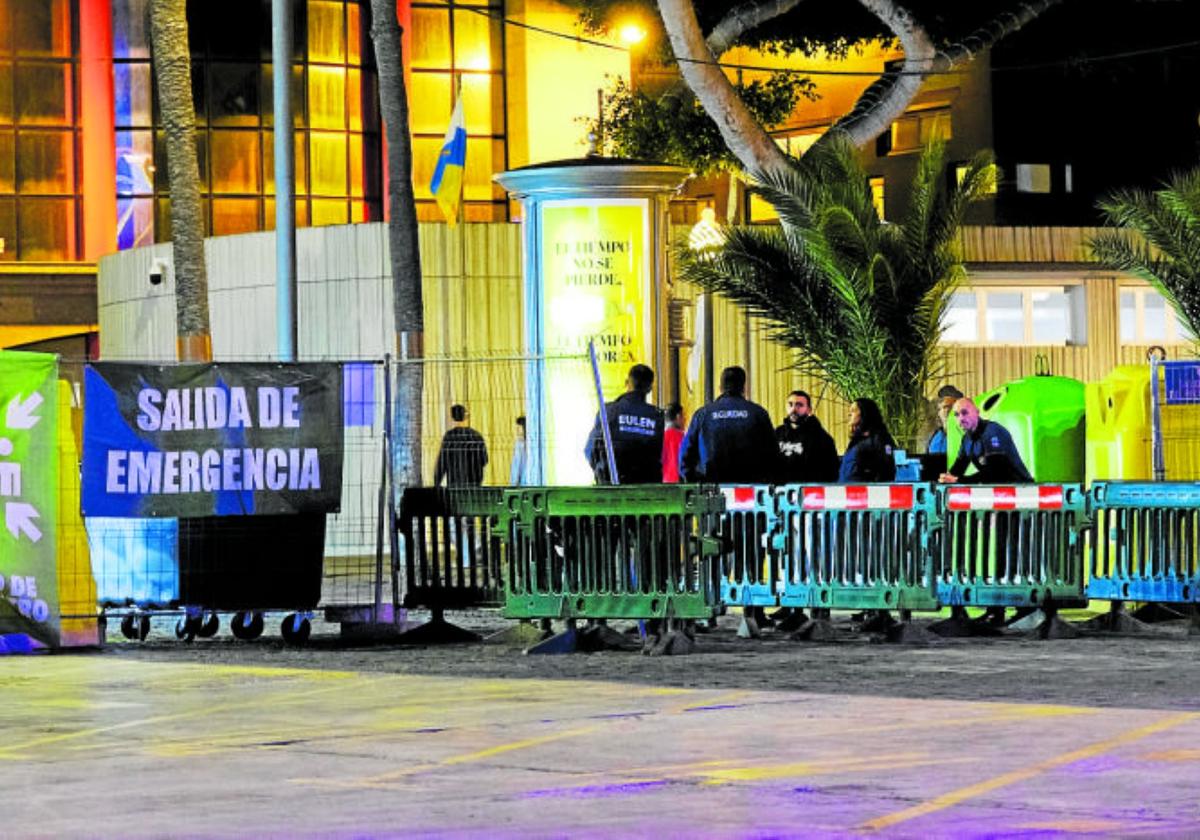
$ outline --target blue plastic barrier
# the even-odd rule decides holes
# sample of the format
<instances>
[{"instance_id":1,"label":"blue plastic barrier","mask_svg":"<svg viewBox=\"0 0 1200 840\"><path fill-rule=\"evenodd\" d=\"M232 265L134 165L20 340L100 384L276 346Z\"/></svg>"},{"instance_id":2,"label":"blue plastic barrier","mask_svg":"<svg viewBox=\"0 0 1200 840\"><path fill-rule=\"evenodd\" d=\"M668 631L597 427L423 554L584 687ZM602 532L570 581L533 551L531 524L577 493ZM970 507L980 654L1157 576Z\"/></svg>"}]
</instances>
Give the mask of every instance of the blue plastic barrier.
<instances>
[{"instance_id":1,"label":"blue plastic barrier","mask_svg":"<svg viewBox=\"0 0 1200 840\"><path fill-rule=\"evenodd\" d=\"M776 497L770 485L744 485L740 486L722 486L721 491L725 498L725 511L720 516L719 533L722 545L720 573L720 597L724 606L745 607L773 607L779 604L780 572L779 553L775 545L779 522Z\"/></svg>"},{"instance_id":2,"label":"blue plastic barrier","mask_svg":"<svg viewBox=\"0 0 1200 840\"><path fill-rule=\"evenodd\" d=\"M1094 599L1146 601L1169 603L1200 603L1200 483L1101 482L1093 485L1089 493L1089 503L1094 525L1089 546L1087 595Z\"/></svg>"}]
</instances>

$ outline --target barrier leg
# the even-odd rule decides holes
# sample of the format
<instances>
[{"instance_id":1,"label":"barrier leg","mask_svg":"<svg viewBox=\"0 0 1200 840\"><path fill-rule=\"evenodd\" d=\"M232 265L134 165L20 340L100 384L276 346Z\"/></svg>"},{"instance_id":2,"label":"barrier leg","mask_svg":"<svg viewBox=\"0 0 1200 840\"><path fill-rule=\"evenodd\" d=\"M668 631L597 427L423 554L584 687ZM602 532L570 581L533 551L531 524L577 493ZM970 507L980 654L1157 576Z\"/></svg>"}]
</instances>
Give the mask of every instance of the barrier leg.
<instances>
[{"instance_id":1,"label":"barrier leg","mask_svg":"<svg viewBox=\"0 0 1200 840\"><path fill-rule=\"evenodd\" d=\"M860 628L863 633L886 633L893 626L897 623L888 610L872 610L869 614L865 616Z\"/></svg>"},{"instance_id":2,"label":"barrier leg","mask_svg":"<svg viewBox=\"0 0 1200 840\"><path fill-rule=\"evenodd\" d=\"M1065 639L1075 638L1079 636L1079 630L1059 616L1057 606L1048 601L1044 606L1021 619L1009 625L1010 629L1025 632L1027 638L1044 640Z\"/></svg>"},{"instance_id":3,"label":"barrier leg","mask_svg":"<svg viewBox=\"0 0 1200 840\"><path fill-rule=\"evenodd\" d=\"M815 608L811 610L813 616L788 637L791 641L829 641L835 639L838 634L831 620L831 611L827 609Z\"/></svg>"},{"instance_id":4,"label":"barrier leg","mask_svg":"<svg viewBox=\"0 0 1200 840\"><path fill-rule=\"evenodd\" d=\"M1111 601L1109 612L1089 620L1082 625L1090 630L1131 635L1145 633L1150 629L1144 622L1127 612L1125 603L1121 601Z\"/></svg>"},{"instance_id":5,"label":"barrier leg","mask_svg":"<svg viewBox=\"0 0 1200 840\"><path fill-rule=\"evenodd\" d=\"M759 625L757 612L759 608L748 606L742 608L742 617L737 632L738 638L761 638L761 631Z\"/></svg>"},{"instance_id":6,"label":"barrier leg","mask_svg":"<svg viewBox=\"0 0 1200 840\"><path fill-rule=\"evenodd\" d=\"M642 646L640 641L617 631L607 626L604 619L593 621L589 620L583 630L579 631L577 645L579 650L590 652L609 650L638 651Z\"/></svg>"},{"instance_id":7,"label":"barrier leg","mask_svg":"<svg viewBox=\"0 0 1200 840\"><path fill-rule=\"evenodd\" d=\"M1144 604L1132 613L1132 617L1138 621L1147 624L1186 620L1189 615L1159 602L1149 602Z\"/></svg>"},{"instance_id":8,"label":"barrier leg","mask_svg":"<svg viewBox=\"0 0 1200 840\"><path fill-rule=\"evenodd\" d=\"M655 645L648 650L642 651L651 656L680 655L686 655L693 652L695 645L694 639L689 633L685 623L677 619L666 619L666 630Z\"/></svg>"},{"instance_id":9,"label":"barrier leg","mask_svg":"<svg viewBox=\"0 0 1200 840\"><path fill-rule=\"evenodd\" d=\"M544 640L554 634L548 627L535 626L531 620L521 620L515 625L487 636L483 641L489 644L499 644L526 647Z\"/></svg>"},{"instance_id":10,"label":"barrier leg","mask_svg":"<svg viewBox=\"0 0 1200 840\"><path fill-rule=\"evenodd\" d=\"M796 632L808 623L810 619L802 609L785 607L775 613L776 625L776 631L780 633L789 633ZM786 609L786 615L780 616Z\"/></svg>"},{"instance_id":11,"label":"barrier leg","mask_svg":"<svg viewBox=\"0 0 1200 840\"><path fill-rule=\"evenodd\" d=\"M578 649L578 634L575 619L567 619L564 630L560 634L553 635L538 643L531 646L523 652L527 655L558 654L575 653Z\"/></svg>"},{"instance_id":12,"label":"barrier leg","mask_svg":"<svg viewBox=\"0 0 1200 840\"><path fill-rule=\"evenodd\" d=\"M932 623L928 628L931 632L946 638L962 638L984 636L1001 636L1001 631L985 619L970 619L965 606L951 606L951 617Z\"/></svg>"},{"instance_id":13,"label":"barrier leg","mask_svg":"<svg viewBox=\"0 0 1200 840\"><path fill-rule=\"evenodd\" d=\"M1200 606L1192 604L1189 610L1190 613L1188 635L1191 636L1200 636Z\"/></svg>"},{"instance_id":14,"label":"barrier leg","mask_svg":"<svg viewBox=\"0 0 1200 840\"><path fill-rule=\"evenodd\" d=\"M941 637L931 632L925 627L912 622L910 610L901 611L902 620L886 628L885 633L885 640L891 644L904 644L909 645L928 644L941 641Z\"/></svg>"},{"instance_id":15,"label":"barrier leg","mask_svg":"<svg viewBox=\"0 0 1200 840\"><path fill-rule=\"evenodd\" d=\"M419 644L426 645L479 642L482 638L480 634L464 629L445 621L443 609L435 608L431 610L431 620L413 629L400 634L396 639L399 644Z\"/></svg>"}]
</instances>

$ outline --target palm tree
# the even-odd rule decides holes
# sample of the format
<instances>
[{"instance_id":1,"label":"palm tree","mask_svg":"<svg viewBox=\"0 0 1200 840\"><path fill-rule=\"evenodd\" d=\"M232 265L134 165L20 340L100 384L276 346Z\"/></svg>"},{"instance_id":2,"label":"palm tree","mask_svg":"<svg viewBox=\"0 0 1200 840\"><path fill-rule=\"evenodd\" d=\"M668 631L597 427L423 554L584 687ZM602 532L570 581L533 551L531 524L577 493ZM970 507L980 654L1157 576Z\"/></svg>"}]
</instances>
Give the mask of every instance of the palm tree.
<instances>
[{"instance_id":1,"label":"palm tree","mask_svg":"<svg viewBox=\"0 0 1200 840\"><path fill-rule=\"evenodd\" d=\"M151 29L153 69L166 146L169 182L171 227L176 301L177 356L180 361L207 361L212 359L208 287L204 249L204 229L195 136L195 115L192 94L191 68L185 0L152 0L149 7Z\"/></svg>"},{"instance_id":2,"label":"palm tree","mask_svg":"<svg viewBox=\"0 0 1200 840\"><path fill-rule=\"evenodd\" d=\"M1194 336L1200 336L1200 168L1191 172L1174 176L1163 188L1153 192L1135 189L1120 191L1101 203L1100 207L1108 223L1123 230L1099 235L1088 242L1096 259L1112 268L1130 273L1150 283L1174 308ZM1129 236L1129 230L1140 234L1140 238Z\"/></svg>"},{"instance_id":3,"label":"palm tree","mask_svg":"<svg viewBox=\"0 0 1200 840\"><path fill-rule=\"evenodd\" d=\"M393 466L397 486L420 485L422 473L421 459L424 335L422 280L415 199L412 183L412 151L407 100L402 61L402 33L394 0L371 0L371 32L379 74L379 97L387 146L389 211L388 232L397 352L400 360L393 414L394 429Z\"/></svg>"},{"instance_id":4,"label":"palm tree","mask_svg":"<svg viewBox=\"0 0 1200 840\"><path fill-rule=\"evenodd\" d=\"M949 296L965 275L955 239L967 205L995 189L996 171L989 152L979 153L954 182L943 165L944 147L938 143L926 148L918 164L908 214L900 224L883 223L876 211L866 173L858 162L852 141L837 133L828 135L782 173L765 175L760 189L779 214L780 227L731 227L722 246L709 252L676 251L682 277L710 291L723 294L765 321L773 337L794 350L796 368L826 380L842 400L869 397L880 405L898 442L911 447L925 419L927 384L946 372L947 358L939 348Z\"/></svg>"}]
</instances>

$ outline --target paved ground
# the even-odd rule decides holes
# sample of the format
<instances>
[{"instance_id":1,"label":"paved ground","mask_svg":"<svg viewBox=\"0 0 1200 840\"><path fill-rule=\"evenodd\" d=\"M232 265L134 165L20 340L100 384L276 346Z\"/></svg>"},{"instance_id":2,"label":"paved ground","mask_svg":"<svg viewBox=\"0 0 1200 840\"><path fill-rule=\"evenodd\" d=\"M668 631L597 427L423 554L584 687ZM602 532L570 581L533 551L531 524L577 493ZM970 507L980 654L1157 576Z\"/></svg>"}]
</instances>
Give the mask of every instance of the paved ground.
<instances>
[{"instance_id":1,"label":"paved ground","mask_svg":"<svg viewBox=\"0 0 1200 840\"><path fill-rule=\"evenodd\" d=\"M535 658L481 644L450 649L347 648L328 638L301 652L271 642L122 645L103 653L0 659L0 834L6 837L300 836L571 837L979 837L1200 836L1200 700L1196 642L1176 633L1137 640L1093 638L1048 644L1008 639L911 649L877 645L850 634L834 645L736 641L728 625L687 658L653 659L627 654Z\"/></svg>"}]
</instances>

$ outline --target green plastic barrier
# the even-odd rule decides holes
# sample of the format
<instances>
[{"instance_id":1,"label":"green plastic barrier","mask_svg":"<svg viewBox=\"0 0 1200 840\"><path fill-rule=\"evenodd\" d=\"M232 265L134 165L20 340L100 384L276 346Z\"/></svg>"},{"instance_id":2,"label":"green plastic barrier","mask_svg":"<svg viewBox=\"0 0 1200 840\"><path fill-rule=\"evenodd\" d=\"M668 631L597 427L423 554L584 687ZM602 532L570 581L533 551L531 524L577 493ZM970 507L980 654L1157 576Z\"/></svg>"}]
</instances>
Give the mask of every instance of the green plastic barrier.
<instances>
[{"instance_id":1,"label":"green plastic barrier","mask_svg":"<svg viewBox=\"0 0 1200 840\"><path fill-rule=\"evenodd\" d=\"M998 422L1009 431L1026 466L1037 482L1080 482L1084 481L1086 442L1085 386L1081 381L1066 377L1039 375L1016 380L975 397L982 417ZM962 433L955 419L949 418L947 433L947 454L950 465L954 462L962 440Z\"/></svg>"},{"instance_id":2,"label":"green plastic barrier","mask_svg":"<svg viewBox=\"0 0 1200 840\"><path fill-rule=\"evenodd\" d=\"M721 552L717 514L724 510L725 499L717 487L694 485L635 485L614 487L521 488L507 490L493 534L511 542L505 574L504 616L519 619L701 619L709 617L718 601L716 564Z\"/></svg>"}]
</instances>

